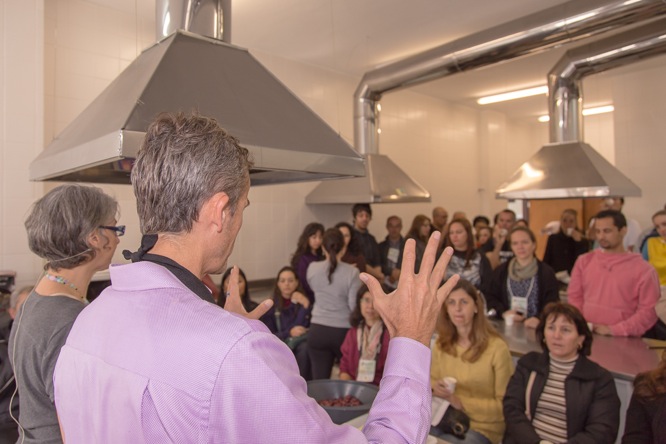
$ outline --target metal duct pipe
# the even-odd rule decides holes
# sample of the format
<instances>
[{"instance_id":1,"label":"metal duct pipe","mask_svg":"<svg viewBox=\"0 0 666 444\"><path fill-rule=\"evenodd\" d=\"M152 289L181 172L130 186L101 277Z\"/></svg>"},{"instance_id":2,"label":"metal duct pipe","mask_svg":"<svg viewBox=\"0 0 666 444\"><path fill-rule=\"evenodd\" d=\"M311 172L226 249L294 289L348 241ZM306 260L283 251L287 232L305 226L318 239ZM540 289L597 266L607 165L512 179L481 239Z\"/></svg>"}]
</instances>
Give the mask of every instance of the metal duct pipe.
<instances>
[{"instance_id":1,"label":"metal duct pipe","mask_svg":"<svg viewBox=\"0 0 666 444\"><path fill-rule=\"evenodd\" d=\"M156 0L156 35L158 42L180 29L188 31L196 34L221 40L227 43L231 43L231 0Z\"/></svg>"},{"instance_id":2,"label":"metal duct pipe","mask_svg":"<svg viewBox=\"0 0 666 444\"><path fill-rule=\"evenodd\" d=\"M589 0L585 1L571 0L571 1L442 45L366 73L363 77L354 95L354 146L361 154L378 154L377 130L379 119L377 104L383 93L445 77L451 74L490 65L582 39L620 27L653 19L666 13L666 0Z\"/></svg>"},{"instance_id":3,"label":"metal duct pipe","mask_svg":"<svg viewBox=\"0 0 666 444\"><path fill-rule=\"evenodd\" d=\"M586 76L633 63L651 57L666 53L666 19L660 20L569 51L556 63L548 75L550 128L550 143L558 143L576 141L583 141L582 96L582 81Z\"/></svg>"}]
</instances>

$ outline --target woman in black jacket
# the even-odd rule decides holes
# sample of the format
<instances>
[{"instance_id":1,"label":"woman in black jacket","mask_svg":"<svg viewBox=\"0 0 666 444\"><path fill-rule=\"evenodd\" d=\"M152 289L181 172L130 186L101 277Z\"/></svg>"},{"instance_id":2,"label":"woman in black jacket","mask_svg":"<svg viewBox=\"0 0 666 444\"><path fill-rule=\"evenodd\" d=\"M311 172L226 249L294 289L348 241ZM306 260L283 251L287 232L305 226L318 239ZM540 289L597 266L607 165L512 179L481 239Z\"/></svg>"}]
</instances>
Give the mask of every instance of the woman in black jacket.
<instances>
[{"instance_id":1,"label":"woman in black jacket","mask_svg":"<svg viewBox=\"0 0 666 444\"><path fill-rule=\"evenodd\" d=\"M494 270L492 279L486 299L488 309L495 309L498 318L512 315L515 322L524 322L526 327L535 328L539 322L538 317L547 303L559 301L558 283L552 268L537 259L534 254L536 247L536 239L531 230L521 226L513 228L508 237L514 257Z\"/></svg>"},{"instance_id":2,"label":"woman in black jacket","mask_svg":"<svg viewBox=\"0 0 666 444\"><path fill-rule=\"evenodd\" d=\"M666 352L663 352L661 361L656 369L638 374L634 381L634 389L626 415L625 429L622 444L656 444L666 442Z\"/></svg>"},{"instance_id":3,"label":"woman in black jacket","mask_svg":"<svg viewBox=\"0 0 666 444\"><path fill-rule=\"evenodd\" d=\"M544 353L532 352L519 359L514 375L509 382L503 402L503 409L506 426L503 444L524 443L611 443L615 441L618 429L620 404L612 374L587 358L591 351L592 335L582 314L572 305L560 302L550 304L544 309L536 333L537 339L542 345Z\"/></svg>"}]
</instances>

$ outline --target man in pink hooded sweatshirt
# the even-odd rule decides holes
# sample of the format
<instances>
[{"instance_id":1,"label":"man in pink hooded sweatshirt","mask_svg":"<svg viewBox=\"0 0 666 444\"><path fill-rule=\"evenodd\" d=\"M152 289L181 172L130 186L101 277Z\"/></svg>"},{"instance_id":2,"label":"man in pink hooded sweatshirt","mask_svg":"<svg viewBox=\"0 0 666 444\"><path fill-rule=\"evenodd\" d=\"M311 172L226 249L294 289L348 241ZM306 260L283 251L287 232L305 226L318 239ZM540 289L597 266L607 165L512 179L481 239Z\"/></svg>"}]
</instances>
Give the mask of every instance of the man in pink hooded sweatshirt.
<instances>
[{"instance_id":1,"label":"man in pink hooded sweatshirt","mask_svg":"<svg viewBox=\"0 0 666 444\"><path fill-rule=\"evenodd\" d=\"M601 248L580 256L575 263L568 289L568 302L577 307L589 322L594 324L593 331L598 334L618 336L641 336L657 322L655 306L660 296L658 277L655 271L639 254L627 252L622 242L627 230L626 218L620 211L606 210L597 214L595 225L596 237Z\"/></svg>"}]
</instances>

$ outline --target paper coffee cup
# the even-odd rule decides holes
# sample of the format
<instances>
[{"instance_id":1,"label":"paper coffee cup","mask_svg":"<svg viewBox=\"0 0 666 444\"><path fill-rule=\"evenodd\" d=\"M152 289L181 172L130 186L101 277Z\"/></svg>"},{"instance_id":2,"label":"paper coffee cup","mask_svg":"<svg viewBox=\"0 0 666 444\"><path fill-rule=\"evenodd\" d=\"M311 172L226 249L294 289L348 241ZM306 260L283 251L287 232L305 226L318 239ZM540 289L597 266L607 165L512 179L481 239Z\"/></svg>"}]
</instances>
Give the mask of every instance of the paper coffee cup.
<instances>
[{"instance_id":1,"label":"paper coffee cup","mask_svg":"<svg viewBox=\"0 0 666 444\"><path fill-rule=\"evenodd\" d=\"M574 229L575 228L567 228L566 232L567 236L572 236Z\"/></svg>"},{"instance_id":2,"label":"paper coffee cup","mask_svg":"<svg viewBox=\"0 0 666 444\"><path fill-rule=\"evenodd\" d=\"M457 383L457 379L452 377L446 377L442 379L444 383L447 387L450 392L454 394L456 386Z\"/></svg>"},{"instance_id":3,"label":"paper coffee cup","mask_svg":"<svg viewBox=\"0 0 666 444\"><path fill-rule=\"evenodd\" d=\"M502 236L506 236L508 233L509 232L505 229L500 229L500 235Z\"/></svg>"},{"instance_id":4,"label":"paper coffee cup","mask_svg":"<svg viewBox=\"0 0 666 444\"><path fill-rule=\"evenodd\" d=\"M510 326L513 325L514 321L514 314L512 313L508 314L503 315L503 316L505 323L506 326Z\"/></svg>"},{"instance_id":5,"label":"paper coffee cup","mask_svg":"<svg viewBox=\"0 0 666 444\"><path fill-rule=\"evenodd\" d=\"M587 322L587 325L590 331L593 332L594 330L594 326L592 322Z\"/></svg>"}]
</instances>

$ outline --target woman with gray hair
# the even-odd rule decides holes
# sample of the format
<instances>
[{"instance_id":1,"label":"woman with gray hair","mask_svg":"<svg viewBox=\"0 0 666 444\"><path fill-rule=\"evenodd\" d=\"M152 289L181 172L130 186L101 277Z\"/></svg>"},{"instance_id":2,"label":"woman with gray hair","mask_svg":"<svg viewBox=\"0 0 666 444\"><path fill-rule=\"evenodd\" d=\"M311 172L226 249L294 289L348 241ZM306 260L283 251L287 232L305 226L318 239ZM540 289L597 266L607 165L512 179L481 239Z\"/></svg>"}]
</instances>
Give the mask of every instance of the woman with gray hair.
<instances>
[{"instance_id":1,"label":"woman with gray hair","mask_svg":"<svg viewBox=\"0 0 666 444\"><path fill-rule=\"evenodd\" d=\"M59 354L75 319L84 307L87 289L94 272L108 268L119 241L118 237L124 234L125 226L117 226L118 203L99 188L70 184L60 186L52 190L34 204L25 224L31 251L46 260L43 275L18 311L10 333L9 354L15 374L21 403L18 425L21 443L58 443L62 440L54 403L53 371Z\"/></svg>"}]
</instances>

